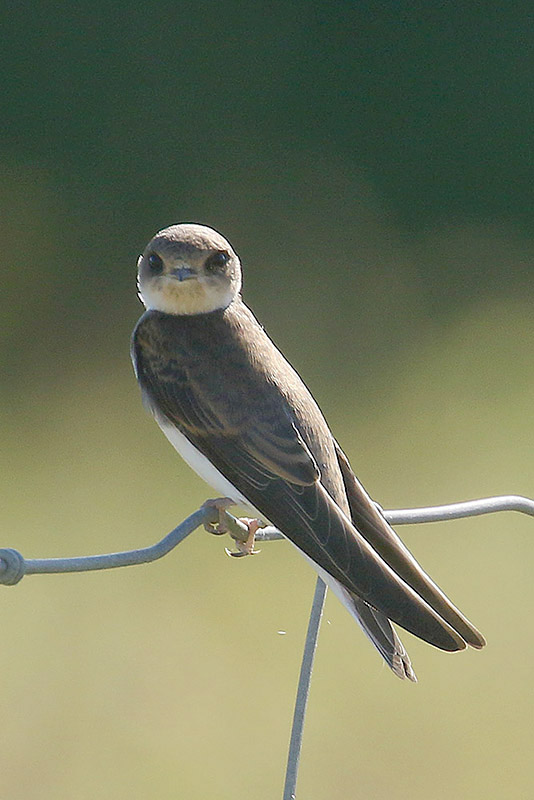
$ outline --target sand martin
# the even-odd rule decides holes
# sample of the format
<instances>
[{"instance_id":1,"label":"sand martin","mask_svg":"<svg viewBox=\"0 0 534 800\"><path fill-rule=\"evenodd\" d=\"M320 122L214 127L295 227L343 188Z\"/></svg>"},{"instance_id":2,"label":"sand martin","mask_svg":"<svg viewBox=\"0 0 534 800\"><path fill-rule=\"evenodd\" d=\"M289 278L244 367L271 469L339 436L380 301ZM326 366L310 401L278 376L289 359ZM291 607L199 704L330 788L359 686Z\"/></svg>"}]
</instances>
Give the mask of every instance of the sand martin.
<instances>
[{"instance_id":1,"label":"sand martin","mask_svg":"<svg viewBox=\"0 0 534 800\"><path fill-rule=\"evenodd\" d=\"M177 224L162 230L152 238L138 262L138 289L146 309L132 336L132 359L144 399L165 435L186 461L212 488L274 525L310 560L321 577L342 601L397 676L416 680L410 661L391 621L446 652L484 646L485 640L422 569L363 489L307 387L264 331L241 297L241 262L229 242L215 230L196 224Z\"/></svg>"}]
</instances>

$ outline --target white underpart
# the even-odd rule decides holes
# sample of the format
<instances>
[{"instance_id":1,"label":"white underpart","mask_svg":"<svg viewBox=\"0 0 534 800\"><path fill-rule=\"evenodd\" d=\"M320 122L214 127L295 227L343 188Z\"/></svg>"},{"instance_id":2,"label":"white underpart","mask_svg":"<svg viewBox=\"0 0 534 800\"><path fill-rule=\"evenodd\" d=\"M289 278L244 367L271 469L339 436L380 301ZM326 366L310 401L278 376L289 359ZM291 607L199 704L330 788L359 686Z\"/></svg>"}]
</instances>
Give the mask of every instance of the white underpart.
<instances>
[{"instance_id":1,"label":"white underpart","mask_svg":"<svg viewBox=\"0 0 534 800\"><path fill-rule=\"evenodd\" d=\"M239 505L243 505L254 511L254 514L259 516L259 512L255 511L247 500L203 454L164 416L156 411L155 418L163 433L189 466L207 483L211 486L222 496L231 498Z\"/></svg>"},{"instance_id":2,"label":"white underpart","mask_svg":"<svg viewBox=\"0 0 534 800\"><path fill-rule=\"evenodd\" d=\"M210 461L170 422L163 415L156 412L155 417L158 424L167 438L184 460L202 479L223 496L232 498L237 504L249 509L254 516L262 517L261 513L257 510L253 506ZM362 627L352 599L349 592L334 578L288 539L290 542L315 570L323 581Z\"/></svg>"},{"instance_id":3,"label":"white underpart","mask_svg":"<svg viewBox=\"0 0 534 800\"><path fill-rule=\"evenodd\" d=\"M365 634L368 635L365 628L362 624L349 591L336 579L314 561L305 553L301 549L294 545L298 551L308 562L314 569L322 580L345 607L356 621Z\"/></svg>"}]
</instances>

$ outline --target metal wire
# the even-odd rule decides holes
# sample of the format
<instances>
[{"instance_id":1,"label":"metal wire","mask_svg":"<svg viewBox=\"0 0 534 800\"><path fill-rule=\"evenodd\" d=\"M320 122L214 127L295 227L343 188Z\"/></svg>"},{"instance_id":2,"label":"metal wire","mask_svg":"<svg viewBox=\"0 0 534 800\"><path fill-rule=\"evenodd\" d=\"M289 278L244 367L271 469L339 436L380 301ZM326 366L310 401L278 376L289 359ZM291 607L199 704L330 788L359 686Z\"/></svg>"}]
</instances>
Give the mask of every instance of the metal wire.
<instances>
[{"instance_id":1,"label":"metal wire","mask_svg":"<svg viewBox=\"0 0 534 800\"><path fill-rule=\"evenodd\" d=\"M304 724L308 700L311 677L322 616L327 592L327 588L321 578L317 578L305 643L299 678L288 753L288 757L284 787L283 800L294 800L298 774Z\"/></svg>"},{"instance_id":2,"label":"metal wire","mask_svg":"<svg viewBox=\"0 0 534 800\"><path fill-rule=\"evenodd\" d=\"M211 507L205 505L187 518L156 544L141 549L98 555L64 558L38 559L26 559L17 551L11 548L0 549L0 584L15 585L26 575L32 574L77 572L107 569L152 562L166 555L201 525L214 524L218 518L218 513ZM311 611L301 667L292 726L284 790L283 800L295 800L298 773L304 724L314 659L326 592L326 585L318 577ZM396 510L380 510L391 524L415 524L456 519L503 511L515 511L534 516L534 500L516 495L506 495L432 507ZM234 539L246 541L248 532L247 527L227 511L224 518L229 532ZM273 541L285 538L281 532L272 527L261 528L256 537L257 541Z\"/></svg>"}]
</instances>

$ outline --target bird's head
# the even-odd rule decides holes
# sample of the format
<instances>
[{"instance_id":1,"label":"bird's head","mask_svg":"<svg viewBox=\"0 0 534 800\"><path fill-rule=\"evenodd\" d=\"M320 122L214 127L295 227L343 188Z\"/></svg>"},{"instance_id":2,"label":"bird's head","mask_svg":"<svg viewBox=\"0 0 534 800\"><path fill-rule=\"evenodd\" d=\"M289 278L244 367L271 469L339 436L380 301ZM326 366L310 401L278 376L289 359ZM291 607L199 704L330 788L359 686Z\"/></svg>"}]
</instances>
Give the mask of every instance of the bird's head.
<instances>
[{"instance_id":1,"label":"bird's head","mask_svg":"<svg viewBox=\"0 0 534 800\"><path fill-rule=\"evenodd\" d=\"M162 230L153 237L138 260L138 283L139 295L146 308L177 315L189 315L206 313L225 308L238 296L241 286L241 265L238 257L229 243L222 235L209 227L190 223L174 225Z\"/></svg>"}]
</instances>

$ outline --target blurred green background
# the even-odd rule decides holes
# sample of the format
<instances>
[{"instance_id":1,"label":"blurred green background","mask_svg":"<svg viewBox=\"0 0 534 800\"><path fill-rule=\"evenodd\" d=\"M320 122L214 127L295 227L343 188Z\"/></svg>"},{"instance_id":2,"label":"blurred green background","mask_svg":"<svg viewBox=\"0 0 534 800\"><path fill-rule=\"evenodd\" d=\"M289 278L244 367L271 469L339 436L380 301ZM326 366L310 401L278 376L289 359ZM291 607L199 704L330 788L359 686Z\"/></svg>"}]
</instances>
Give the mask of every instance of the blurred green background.
<instances>
[{"instance_id":1,"label":"blurred green background","mask_svg":"<svg viewBox=\"0 0 534 800\"><path fill-rule=\"evenodd\" d=\"M128 355L129 334L142 310L135 293L135 258L156 230L179 220L212 224L230 238L245 263L245 299L312 389L365 486L386 507L418 506L501 493L534 494L533 162L534 103L532 14L524 4L322 3L55 3L19 4L3 19L0 178L3 301L0 319L2 542L32 557L91 553L147 545L160 537L213 493L187 469L143 410ZM166 559L153 565L99 574L32 577L2 592L0 792L5 800L264 798L281 797L292 704L315 576L288 544L265 545L258 559L226 559L222 541L198 531ZM533 520L510 514L402 530L403 537L427 569L488 637L485 651L445 655L404 634L420 681L416 687L395 680L334 597L327 601L302 755L300 798L531 798L534 790L530 740L534 707L532 694Z\"/></svg>"}]
</instances>

